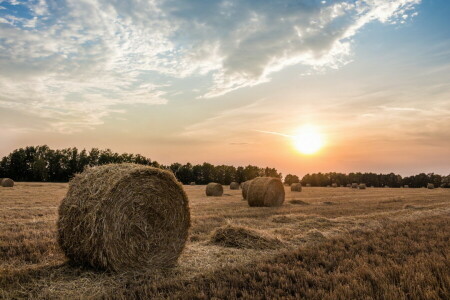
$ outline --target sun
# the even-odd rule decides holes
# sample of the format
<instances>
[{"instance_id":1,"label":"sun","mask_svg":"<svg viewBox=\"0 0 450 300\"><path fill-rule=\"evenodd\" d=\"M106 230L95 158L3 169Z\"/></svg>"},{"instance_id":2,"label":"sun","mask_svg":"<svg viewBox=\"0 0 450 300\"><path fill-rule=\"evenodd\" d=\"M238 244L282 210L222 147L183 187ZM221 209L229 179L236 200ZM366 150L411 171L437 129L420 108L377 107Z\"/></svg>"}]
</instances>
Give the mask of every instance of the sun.
<instances>
[{"instance_id":1,"label":"sun","mask_svg":"<svg viewBox=\"0 0 450 300\"><path fill-rule=\"evenodd\" d=\"M317 152L323 147L324 143L323 137L319 131L313 126L309 125L306 125L299 129L299 133L293 137L294 146L300 153L304 154L309 155L313 154Z\"/></svg>"}]
</instances>

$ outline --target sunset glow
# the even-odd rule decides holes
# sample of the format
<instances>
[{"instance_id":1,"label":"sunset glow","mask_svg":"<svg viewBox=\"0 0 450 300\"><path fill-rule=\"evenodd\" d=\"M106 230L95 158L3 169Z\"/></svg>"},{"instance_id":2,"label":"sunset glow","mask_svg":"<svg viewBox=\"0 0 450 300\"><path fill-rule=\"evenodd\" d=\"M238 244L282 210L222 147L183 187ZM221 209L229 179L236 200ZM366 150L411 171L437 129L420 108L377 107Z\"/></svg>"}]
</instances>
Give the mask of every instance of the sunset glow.
<instances>
[{"instance_id":1,"label":"sunset glow","mask_svg":"<svg viewBox=\"0 0 450 300\"><path fill-rule=\"evenodd\" d=\"M294 145L297 150L302 154L311 155L316 153L323 147L324 143L323 138L321 134L315 127L311 126L304 126L299 130L299 134L293 137Z\"/></svg>"}]
</instances>

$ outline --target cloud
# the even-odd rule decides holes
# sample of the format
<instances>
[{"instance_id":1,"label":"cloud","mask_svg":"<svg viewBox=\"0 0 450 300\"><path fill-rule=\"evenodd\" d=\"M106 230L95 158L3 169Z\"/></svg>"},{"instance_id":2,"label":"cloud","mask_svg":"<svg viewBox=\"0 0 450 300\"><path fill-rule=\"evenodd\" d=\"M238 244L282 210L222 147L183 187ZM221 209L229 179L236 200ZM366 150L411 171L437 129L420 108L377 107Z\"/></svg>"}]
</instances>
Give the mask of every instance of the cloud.
<instances>
[{"instance_id":1,"label":"cloud","mask_svg":"<svg viewBox=\"0 0 450 300\"><path fill-rule=\"evenodd\" d=\"M315 68L337 68L351 60L352 39L365 24L376 21L387 23L408 20L416 14L413 7L421 0L393 0L325 1L301 0L263 1L241 0L202 1L194 0L111 1L101 0L84 1L78 0L44 0L22 1L0 1L0 88L5 91L0 97L0 106L28 111L39 116L53 120L49 124L58 131L62 128L82 129L102 123L105 116L119 111L117 106L143 104L151 105L167 103L168 91L177 92L177 79L195 76L210 78L210 86L201 91L205 98L220 96L237 89L269 81L271 74L291 65L301 64Z\"/></svg>"}]
</instances>

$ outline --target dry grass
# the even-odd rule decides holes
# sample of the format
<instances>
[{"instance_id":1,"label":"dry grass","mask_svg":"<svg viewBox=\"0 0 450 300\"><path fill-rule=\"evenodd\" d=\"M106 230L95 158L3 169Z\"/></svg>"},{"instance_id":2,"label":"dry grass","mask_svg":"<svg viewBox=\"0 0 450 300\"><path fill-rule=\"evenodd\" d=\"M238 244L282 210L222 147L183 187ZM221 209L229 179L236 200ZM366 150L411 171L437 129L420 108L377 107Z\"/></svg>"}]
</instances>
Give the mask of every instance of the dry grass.
<instances>
[{"instance_id":1,"label":"dry grass","mask_svg":"<svg viewBox=\"0 0 450 300\"><path fill-rule=\"evenodd\" d=\"M286 290L285 298L300 296L313 299L332 298L383 298L398 299L407 298L404 293L410 292L408 299L438 299L448 292L448 266L443 269L442 254L448 259L449 238L442 233L449 225L441 222L450 218L450 189L405 189L373 188L363 191L348 189L306 188L300 193L292 193L287 186L284 206L255 208L242 201L241 191L224 188L229 197L210 198L205 195L205 185L183 186L190 200L192 223L190 238L176 268L162 272L133 272L116 274L99 272L79 267L69 266L56 241L57 206L67 192L67 184L39 183L18 183L12 188L0 189L0 298L74 299L81 298L219 298L231 298L238 293L247 298L264 298L262 294L256 295L251 293L266 293L266 298L281 297ZM227 225L246 228L263 236L276 238L283 242L279 249L256 249L225 247L211 243L211 237L216 229ZM413 205L422 209L402 209L406 205ZM373 247L373 256L367 256L369 246ZM303 289L305 281L311 284L308 290ZM310 205L297 205L295 201L302 201ZM430 293L421 298L424 288ZM411 291L412 284L416 284L417 290ZM365 255L356 257L356 250ZM267 290L257 284L267 284ZM431 218L434 225L426 225ZM349 284L356 288L348 291ZM323 205L331 201L336 205ZM411 283L403 278L412 278Z\"/></svg>"}]
</instances>

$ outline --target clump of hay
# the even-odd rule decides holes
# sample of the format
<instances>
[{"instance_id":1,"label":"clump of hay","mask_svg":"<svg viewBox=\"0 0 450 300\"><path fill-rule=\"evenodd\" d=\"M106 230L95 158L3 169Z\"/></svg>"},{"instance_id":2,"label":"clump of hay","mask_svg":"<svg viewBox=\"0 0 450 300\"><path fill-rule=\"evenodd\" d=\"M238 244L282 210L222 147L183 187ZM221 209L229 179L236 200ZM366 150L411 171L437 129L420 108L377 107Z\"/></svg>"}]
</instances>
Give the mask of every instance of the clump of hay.
<instances>
[{"instance_id":1,"label":"clump of hay","mask_svg":"<svg viewBox=\"0 0 450 300\"><path fill-rule=\"evenodd\" d=\"M300 183L295 183L291 184L291 191L296 192L300 192L302 191L302 187Z\"/></svg>"},{"instance_id":2,"label":"clump of hay","mask_svg":"<svg viewBox=\"0 0 450 300\"><path fill-rule=\"evenodd\" d=\"M12 179L8 178L3 178L0 183L1 183L1 186L4 187L13 187L15 182Z\"/></svg>"},{"instance_id":3,"label":"clump of hay","mask_svg":"<svg viewBox=\"0 0 450 300\"><path fill-rule=\"evenodd\" d=\"M190 182L191 187L192 186L195 186L197 184L194 182Z\"/></svg>"},{"instance_id":4,"label":"clump of hay","mask_svg":"<svg viewBox=\"0 0 450 300\"><path fill-rule=\"evenodd\" d=\"M306 184L306 187L311 187L311 184Z\"/></svg>"},{"instance_id":5,"label":"clump of hay","mask_svg":"<svg viewBox=\"0 0 450 300\"><path fill-rule=\"evenodd\" d=\"M254 207L268 207L281 206L285 199L285 192L283 184L279 178L269 177L260 177L253 179L248 188L247 197L248 202L249 206Z\"/></svg>"},{"instance_id":6,"label":"clump of hay","mask_svg":"<svg viewBox=\"0 0 450 300\"><path fill-rule=\"evenodd\" d=\"M190 225L190 215L188 199L181 185L171 172L151 167L131 164L111 164L86 169L83 173L77 175L69 182L69 189L59 208L58 231L58 242L65 254L72 262L110 271L132 270L140 268L164 268L174 266L185 245Z\"/></svg>"},{"instance_id":7,"label":"clump of hay","mask_svg":"<svg viewBox=\"0 0 450 300\"><path fill-rule=\"evenodd\" d=\"M331 183L333 184L331 185L333 188L337 188L339 186L335 183Z\"/></svg>"},{"instance_id":8,"label":"clump of hay","mask_svg":"<svg viewBox=\"0 0 450 300\"><path fill-rule=\"evenodd\" d=\"M294 199L289 201L291 204L298 205L310 205L310 204L306 202L301 200Z\"/></svg>"},{"instance_id":9,"label":"clump of hay","mask_svg":"<svg viewBox=\"0 0 450 300\"><path fill-rule=\"evenodd\" d=\"M327 240L327 239L319 230L315 229L311 229L301 238L300 239L301 242L321 242Z\"/></svg>"},{"instance_id":10,"label":"clump of hay","mask_svg":"<svg viewBox=\"0 0 450 300\"><path fill-rule=\"evenodd\" d=\"M248 189L250 185L251 181L252 180L249 180L242 183L242 193L243 199L247 200Z\"/></svg>"},{"instance_id":11,"label":"clump of hay","mask_svg":"<svg viewBox=\"0 0 450 300\"><path fill-rule=\"evenodd\" d=\"M427 185L428 190L429 189L434 189L435 188L434 185L435 184L429 183Z\"/></svg>"},{"instance_id":12,"label":"clump of hay","mask_svg":"<svg viewBox=\"0 0 450 300\"><path fill-rule=\"evenodd\" d=\"M231 190L239 190L240 186L239 183L235 182L231 182L230 187Z\"/></svg>"},{"instance_id":13,"label":"clump of hay","mask_svg":"<svg viewBox=\"0 0 450 300\"><path fill-rule=\"evenodd\" d=\"M222 196L223 194L223 188L221 184L217 183L209 183L206 187L206 196Z\"/></svg>"},{"instance_id":14,"label":"clump of hay","mask_svg":"<svg viewBox=\"0 0 450 300\"><path fill-rule=\"evenodd\" d=\"M424 207L412 205L405 205L404 204L403 209L410 209L414 210L418 209L422 209Z\"/></svg>"},{"instance_id":15,"label":"clump of hay","mask_svg":"<svg viewBox=\"0 0 450 300\"><path fill-rule=\"evenodd\" d=\"M357 189L358 187L358 183L352 183L351 186L352 188Z\"/></svg>"},{"instance_id":16,"label":"clump of hay","mask_svg":"<svg viewBox=\"0 0 450 300\"><path fill-rule=\"evenodd\" d=\"M366 187L367 187L365 183L362 183L358 185L358 188L361 189L366 189Z\"/></svg>"},{"instance_id":17,"label":"clump of hay","mask_svg":"<svg viewBox=\"0 0 450 300\"><path fill-rule=\"evenodd\" d=\"M216 229L212 234L210 241L212 244L224 247L236 248L245 249L274 249L279 247L283 244L279 239L272 237L264 235L258 232L244 227L238 226L227 225L227 226Z\"/></svg>"}]
</instances>

